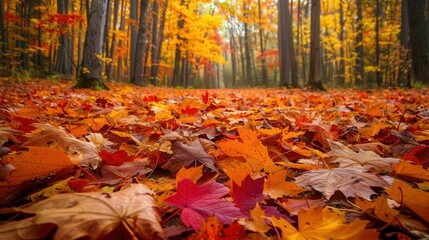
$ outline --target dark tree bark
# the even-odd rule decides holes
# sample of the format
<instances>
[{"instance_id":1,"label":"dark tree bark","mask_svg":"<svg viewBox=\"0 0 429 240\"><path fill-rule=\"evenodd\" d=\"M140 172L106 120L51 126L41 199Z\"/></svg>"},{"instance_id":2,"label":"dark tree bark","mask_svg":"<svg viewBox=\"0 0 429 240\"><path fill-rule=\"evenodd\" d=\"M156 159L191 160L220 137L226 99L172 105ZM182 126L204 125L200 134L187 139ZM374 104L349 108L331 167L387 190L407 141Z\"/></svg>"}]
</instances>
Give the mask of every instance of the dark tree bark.
<instances>
[{"instance_id":1,"label":"dark tree bark","mask_svg":"<svg viewBox=\"0 0 429 240\"><path fill-rule=\"evenodd\" d=\"M145 82L144 77L144 66L145 54L147 46L146 39L147 41L147 32L146 34L147 26L146 22L147 20L147 12L149 0L141 0L140 8L140 12L139 27L137 38L137 46L135 54L135 67L134 72L131 79L133 84L140 85L144 85Z\"/></svg>"},{"instance_id":2,"label":"dark tree bark","mask_svg":"<svg viewBox=\"0 0 429 240\"><path fill-rule=\"evenodd\" d=\"M289 87L291 67L290 64L290 48L289 48L286 23L288 20L288 13L289 9L288 5L289 1L287 0L282 0L278 2L278 48L279 60L280 82L280 86L284 86Z\"/></svg>"},{"instance_id":3,"label":"dark tree bark","mask_svg":"<svg viewBox=\"0 0 429 240\"><path fill-rule=\"evenodd\" d=\"M296 57L295 53L295 49L293 39L292 18L292 11L290 11L287 7L288 10L286 14L286 30L288 47L289 51L289 55L291 67L291 87L295 88L299 87L298 80L298 66Z\"/></svg>"},{"instance_id":4,"label":"dark tree bark","mask_svg":"<svg viewBox=\"0 0 429 240\"><path fill-rule=\"evenodd\" d=\"M424 83L425 84L429 84L429 29L427 25L427 20L425 16L425 4L429 4L424 0L408 0L407 2L409 22L410 38L410 45L412 53L412 63L414 74L415 81Z\"/></svg>"},{"instance_id":5,"label":"dark tree bark","mask_svg":"<svg viewBox=\"0 0 429 240\"><path fill-rule=\"evenodd\" d=\"M321 1L319 0L311 0L311 31L310 36L311 40L310 45L310 71L309 76L308 87L312 90L325 90L324 85L323 87L320 71L321 64L320 37L320 11L321 5L320 7Z\"/></svg>"},{"instance_id":6,"label":"dark tree bark","mask_svg":"<svg viewBox=\"0 0 429 240\"><path fill-rule=\"evenodd\" d=\"M162 44L164 39L164 32L166 17L166 9L168 5L168 0L164 2L164 5L161 20L159 24L159 30L157 35L158 35L155 43L154 50L152 53L151 80L152 78L152 80L151 84L156 85L158 84L160 80L158 76L160 67L161 59L162 48Z\"/></svg>"},{"instance_id":7,"label":"dark tree bark","mask_svg":"<svg viewBox=\"0 0 429 240\"><path fill-rule=\"evenodd\" d=\"M77 84L74 86L77 88L109 89L108 88L103 81L101 73L102 73L102 60L96 56L101 56L102 52L104 36L104 32L106 20L106 16L107 6L108 0L92 0L91 12L89 18L84 47L82 66L81 72L80 72Z\"/></svg>"},{"instance_id":8,"label":"dark tree bark","mask_svg":"<svg viewBox=\"0 0 429 240\"><path fill-rule=\"evenodd\" d=\"M3 0L0 0L0 26L1 46L2 53L5 54L7 50L7 37L6 33L4 17L4 13Z\"/></svg>"},{"instance_id":9,"label":"dark tree bark","mask_svg":"<svg viewBox=\"0 0 429 240\"><path fill-rule=\"evenodd\" d=\"M340 57L338 73L338 84L339 86L343 86L345 81L345 70L344 51L344 47L341 47L340 50ZM345 46L344 39L344 27L345 23L343 5L344 4L343 0L340 0L340 12L339 17L340 27L339 36L338 36L340 43L341 41L342 46Z\"/></svg>"}]
</instances>

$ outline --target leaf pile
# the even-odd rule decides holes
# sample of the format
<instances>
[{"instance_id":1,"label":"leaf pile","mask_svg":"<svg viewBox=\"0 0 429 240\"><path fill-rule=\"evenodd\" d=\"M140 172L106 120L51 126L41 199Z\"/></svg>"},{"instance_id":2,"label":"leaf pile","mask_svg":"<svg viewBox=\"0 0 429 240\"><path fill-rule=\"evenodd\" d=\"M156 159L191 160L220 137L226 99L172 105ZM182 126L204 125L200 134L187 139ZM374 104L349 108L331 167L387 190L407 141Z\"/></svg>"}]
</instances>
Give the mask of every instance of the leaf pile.
<instances>
[{"instance_id":1,"label":"leaf pile","mask_svg":"<svg viewBox=\"0 0 429 240\"><path fill-rule=\"evenodd\" d=\"M161 239L165 238L192 239L243 239L247 238L296 239L405 239L428 238L429 214L429 96L422 90L386 90L380 91L332 90L323 94L298 90L185 90L133 87L125 85L111 85L112 91L74 90L67 83L35 81L15 85L4 81L0 84L1 93L0 126L1 159L0 164L0 217L5 220L0 226L0 235L10 239L78 239L84 237L92 239Z\"/></svg>"}]
</instances>

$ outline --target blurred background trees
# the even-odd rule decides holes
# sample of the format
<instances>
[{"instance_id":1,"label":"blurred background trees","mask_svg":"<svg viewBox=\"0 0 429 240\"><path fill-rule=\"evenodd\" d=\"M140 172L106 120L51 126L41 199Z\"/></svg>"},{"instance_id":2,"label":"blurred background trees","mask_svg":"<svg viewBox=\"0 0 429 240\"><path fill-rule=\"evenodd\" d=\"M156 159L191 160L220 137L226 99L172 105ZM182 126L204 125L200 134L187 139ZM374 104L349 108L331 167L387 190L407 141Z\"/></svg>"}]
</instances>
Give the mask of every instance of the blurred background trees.
<instances>
[{"instance_id":1,"label":"blurred background trees","mask_svg":"<svg viewBox=\"0 0 429 240\"><path fill-rule=\"evenodd\" d=\"M280 86L321 88L326 87L400 87L421 86L429 83L429 2L424 0L392 0L388 1L358 0L236 0L230 1L156 0L0 0L1 75L24 78L33 77L53 77L63 79L83 79L94 78L100 81L130 82L139 85L148 85L209 88L228 87ZM95 23L91 21L97 2L105 7L105 14Z\"/></svg>"}]
</instances>

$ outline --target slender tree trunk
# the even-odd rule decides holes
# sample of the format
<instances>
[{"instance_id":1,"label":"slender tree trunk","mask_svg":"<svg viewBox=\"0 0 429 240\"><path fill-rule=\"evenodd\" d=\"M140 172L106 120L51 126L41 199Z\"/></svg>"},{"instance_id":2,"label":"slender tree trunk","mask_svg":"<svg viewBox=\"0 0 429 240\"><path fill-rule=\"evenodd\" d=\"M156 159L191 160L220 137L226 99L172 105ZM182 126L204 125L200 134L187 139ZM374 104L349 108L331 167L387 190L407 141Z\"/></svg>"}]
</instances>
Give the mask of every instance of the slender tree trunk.
<instances>
[{"instance_id":1,"label":"slender tree trunk","mask_svg":"<svg viewBox=\"0 0 429 240\"><path fill-rule=\"evenodd\" d=\"M136 58L137 40L137 33L138 35L137 25L138 17L138 0L130 0L130 19L132 20L131 29L131 43L130 50L130 66L131 64L130 71L130 75L131 79L134 75L136 66L136 61L135 56Z\"/></svg>"},{"instance_id":2,"label":"slender tree trunk","mask_svg":"<svg viewBox=\"0 0 429 240\"><path fill-rule=\"evenodd\" d=\"M114 13L113 24L113 32L112 36L111 45L109 49L108 50L108 56L111 60L111 63L106 66L106 71L107 79L112 79L113 73L113 67L115 60L115 56L116 38L116 34L118 21L119 15L119 0L115 0L114 2L113 15Z\"/></svg>"},{"instance_id":3,"label":"slender tree trunk","mask_svg":"<svg viewBox=\"0 0 429 240\"><path fill-rule=\"evenodd\" d=\"M299 87L298 80L298 66L296 57L295 53L295 49L293 39L292 17L292 12L288 7L286 14L286 28L287 40L289 52L291 75L291 87L295 88Z\"/></svg>"},{"instance_id":4,"label":"slender tree trunk","mask_svg":"<svg viewBox=\"0 0 429 240\"><path fill-rule=\"evenodd\" d=\"M73 49L71 45L71 39L70 34L68 32L60 34L59 38L58 55L56 65L56 69L55 71L61 75L61 78L68 79L72 79L73 75L74 66L73 60L71 56L71 52ZM69 0L57 0L57 12L60 14L69 14Z\"/></svg>"},{"instance_id":5,"label":"slender tree trunk","mask_svg":"<svg viewBox=\"0 0 429 240\"><path fill-rule=\"evenodd\" d=\"M412 52L412 64L414 73L415 81L420 82L425 84L429 84L429 31L425 17L425 4L429 4L424 0L408 0L408 15L409 19L410 41L410 45Z\"/></svg>"},{"instance_id":6,"label":"slender tree trunk","mask_svg":"<svg viewBox=\"0 0 429 240\"><path fill-rule=\"evenodd\" d=\"M320 11L321 5L320 7L321 1L319 0L311 0L311 25L310 60L310 67L309 80L308 84L310 89L315 90L324 90L322 83L320 72L321 63L320 34Z\"/></svg>"},{"instance_id":7,"label":"slender tree trunk","mask_svg":"<svg viewBox=\"0 0 429 240\"><path fill-rule=\"evenodd\" d=\"M253 84L252 63L251 44L251 38L250 34L249 25L248 23L244 22L244 47L245 51L246 69L246 76L245 81L247 84L247 86L252 86ZM248 17L248 11L249 5L247 1L248 0L243 0L243 9L245 17Z\"/></svg>"},{"instance_id":8,"label":"slender tree trunk","mask_svg":"<svg viewBox=\"0 0 429 240\"><path fill-rule=\"evenodd\" d=\"M376 54L376 78L377 86L380 87L382 86L382 79L381 72L380 67L381 69L380 62L380 39L379 35L380 23L380 19L381 11L380 0L376 0L376 6L375 17L376 19L375 30Z\"/></svg>"},{"instance_id":9,"label":"slender tree trunk","mask_svg":"<svg viewBox=\"0 0 429 240\"><path fill-rule=\"evenodd\" d=\"M159 36L158 30L159 20L158 22L159 8L159 3L155 0L152 7L152 30L151 51L151 66L150 83L153 85L157 85L158 81L159 82L157 74L154 70L156 69L156 65L160 64L159 63L158 60L158 48L157 48Z\"/></svg>"},{"instance_id":10,"label":"slender tree trunk","mask_svg":"<svg viewBox=\"0 0 429 240\"><path fill-rule=\"evenodd\" d=\"M340 0L340 10L339 19L340 27L339 36L339 40L341 43L343 47L340 48L340 56L338 74L338 85L342 87L343 85L344 87L345 77L345 64L344 57L345 59L344 52L345 45L344 40L344 29L345 25L344 12L343 6L344 2L343 1L345 0Z\"/></svg>"},{"instance_id":11,"label":"slender tree trunk","mask_svg":"<svg viewBox=\"0 0 429 240\"><path fill-rule=\"evenodd\" d=\"M363 25L362 20L363 22L362 9L362 0L356 0L357 16L357 27L356 44L355 51L357 55L355 63L356 75L356 85L361 86L365 85L364 84L364 58L363 37Z\"/></svg>"},{"instance_id":12,"label":"slender tree trunk","mask_svg":"<svg viewBox=\"0 0 429 240\"><path fill-rule=\"evenodd\" d=\"M116 73L116 79L122 81L124 80L124 77L122 69L125 56L123 53L122 55L118 56L117 70ZM122 7L121 10L121 18L120 27L119 29L122 33L125 29L125 7ZM122 39L119 39L118 47L122 49L123 43ZM125 2L125 0L122 0L121 2L121 6L124 6Z\"/></svg>"},{"instance_id":13,"label":"slender tree trunk","mask_svg":"<svg viewBox=\"0 0 429 240\"><path fill-rule=\"evenodd\" d=\"M230 29L230 46L231 50L230 52L231 58L232 76L232 85L233 87L237 87L238 86L237 81L238 74L237 73L237 48L234 34L232 29Z\"/></svg>"},{"instance_id":14,"label":"slender tree trunk","mask_svg":"<svg viewBox=\"0 0 429 240\"><path fill-rule=\"evenodd\" d=\"M283 0L278 2L278 46L279 60L280 82L280 86L284 86L289 87L291 67L290 64L290 50L288 42L287 29L289 2L289 0Z\"/></svg>"},{"instance_id":15,"label":"slender tree trunk","mask_svg":"<svg viewBox=\"0 0 429 240\"><path fill-rule=\"evenodd\" d=\"M75 87L80 88L109 89L104 83L101 74L102 72L102 63L101 59L96 56L101 56L102 52L107 7L107 0L92 0L91 11L85 39L83 58L82 67L78 81Z\"/></svg>"},{"instance_id":16,"label":"slender tree trunk","mask_svg":"<svg viewBox=\"0 0 429 240\"><path fill-rule=\"evenodd\" d=\"M137 85L144 85L144 65L145 53L147 46L146 39L146 35L147 23L146 25L147 17L147 12L149 1L150 0L141 0L140 11L139 28L137 38L137 46L135 54L135 67L134 72L131 79L132 79L132 83L136 84Z\"/></svg>"},{"instance_id":17,"label":"slender tree trunk","mask_svg":"<svg viewBox=\"0 0 429 240\"><path fill-rule=\"evenodd\" d=\"M3 54L5 54L7 50L7 44L8 44L6 32L4 16L4 5L3 0L0 0L0 27L1 45L1 49Z\"/></svg>"},{"instance_id":18,"label":"slender tree trunk","mask_svg":"<svg viewBox=\"0 0 429 240\"><path fill-rule=\"evenodd\" d=\"M265 51L265 50L263 34L262 23L262 17L261 0L258 0L258 10L259 26L259 30L260 46L260 50L262 57ZM266 63L265 58L261 58L261 65L262 79L262 83L266 86L268 86L269 81L268 77L268 73Z\"/></svg>"},{"instance_id":19,"label":"slender tree trunk","mask_svg":"<svg viewBox=\"0 0 429 240\"><path fill-rule=\"evenodd\" d=\"M183 57L181 52L179 44L177 44L176 47L175 53L174 66L172 80L172 86L175 86L173 87L180 85L183 81L181 71L181 67L180 67L182 60ZM183 20L185 19L180 19L178 22L178 26L177 24L178 29L183 29L185 21ZM185 39L178 35L177 37L179 41L184 41ZM181 3L182 7L185 3L184 0L181 0Z\"/></svg>"},{"instance_id":20,"label":"slender tree trunk","mask_svg":"<svg viewBox=\"0 0 429 240\"><path fill-rule=\"evenodd\" d=\"M161 60L162 46L162 45L164 38L164 32L166 17L166 9L168 5L168 0L164 3L163 11L160 23L157 40L155 45L156 53L155 57L152 61L151 75L153 79L157 79L155 83L152 83L155 85L162 80L158 78ZM153 63L155 60L156 64L154 65Z\"/></svg>"}]
</instances>

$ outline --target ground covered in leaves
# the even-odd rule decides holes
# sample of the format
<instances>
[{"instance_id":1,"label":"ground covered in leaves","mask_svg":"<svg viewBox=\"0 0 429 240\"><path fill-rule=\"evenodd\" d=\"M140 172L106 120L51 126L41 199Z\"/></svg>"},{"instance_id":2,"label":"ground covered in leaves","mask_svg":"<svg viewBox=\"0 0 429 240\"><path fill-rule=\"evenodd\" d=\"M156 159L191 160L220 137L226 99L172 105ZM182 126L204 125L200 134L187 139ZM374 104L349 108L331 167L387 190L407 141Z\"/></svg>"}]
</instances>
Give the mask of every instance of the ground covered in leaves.
<instances>
[{"instance_id":1,"label":"ground covered in leaves","mask_svg":"<svg viewBox=\"0 0 429 240\"><path fill-rule=\"evenodd\" d=\"M183 90L159 88L143 88L126 85L111 85L111 91L74 90L68 82L33 81L23 84L1 81L0 86L0 145L1 149L0 172L0 235L2 239L75 239L86 237L93 239L308 239L416 239L429 237L429 97L426 90L382 90L378 91L332 90L322 93L297 90L262 89L234 90Z\"/></svg>"}]
</instances>

